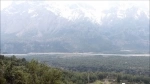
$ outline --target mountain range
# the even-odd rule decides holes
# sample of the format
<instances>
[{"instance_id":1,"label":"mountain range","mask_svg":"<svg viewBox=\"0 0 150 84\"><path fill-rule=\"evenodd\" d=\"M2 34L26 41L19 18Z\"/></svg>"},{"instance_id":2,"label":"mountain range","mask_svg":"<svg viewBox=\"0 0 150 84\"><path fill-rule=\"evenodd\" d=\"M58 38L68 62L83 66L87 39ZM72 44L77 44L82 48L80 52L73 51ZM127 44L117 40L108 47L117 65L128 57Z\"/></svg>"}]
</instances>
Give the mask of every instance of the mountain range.
<instances>
[{"instance_id":1,"label":"mountain range","mask_svg":"<svg viewBox=\"0 0 150 84\"><path fill-rule=\"evenodd\" d=\"M126 9L121 9L120 6L113 6L98 13L95 8L87 4L76 3L70 4L62 5L55 3L46 3L39 1L35 2L27 1L19 3L14 2L9 6L1 11L1 49L2 53L23 53L38 52L42 53L49 52L89 52L112 53L148 53L149 45L149 16L147 12L136 6L132 6Z\"/></svg>"}]
</instances>

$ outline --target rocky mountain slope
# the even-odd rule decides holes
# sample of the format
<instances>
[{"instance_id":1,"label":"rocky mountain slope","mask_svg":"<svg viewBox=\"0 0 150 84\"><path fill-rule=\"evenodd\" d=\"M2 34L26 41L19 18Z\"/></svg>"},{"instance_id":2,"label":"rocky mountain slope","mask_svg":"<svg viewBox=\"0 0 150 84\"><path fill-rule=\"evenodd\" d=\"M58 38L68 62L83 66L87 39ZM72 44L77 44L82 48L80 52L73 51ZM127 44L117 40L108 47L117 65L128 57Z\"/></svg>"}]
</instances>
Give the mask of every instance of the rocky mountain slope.
<instances>
[{"instance_id":1,"label":"rocky mountain slope","mask_svg":"<svg viewBox=\"0 0 150 84\"><path fill-rule=\"evenodd\" d=\"M2 52L13 53L19 53L42 52L95 52L112 53L117 52L115 53L131 52L135 53L136 52L148 52L149 40L149 20L148 13L138 7L134 6L130 7L126 9L122 9L118 6L114 6L109 9L104 10L97 14L95 9L87 4L82 4L76 3L72 4L62 5L55 3L49 3L49 4L42 2L25 2L19 3L13 2L10 6L1 11L1 44Z\"/></svg>"}]
</instances>

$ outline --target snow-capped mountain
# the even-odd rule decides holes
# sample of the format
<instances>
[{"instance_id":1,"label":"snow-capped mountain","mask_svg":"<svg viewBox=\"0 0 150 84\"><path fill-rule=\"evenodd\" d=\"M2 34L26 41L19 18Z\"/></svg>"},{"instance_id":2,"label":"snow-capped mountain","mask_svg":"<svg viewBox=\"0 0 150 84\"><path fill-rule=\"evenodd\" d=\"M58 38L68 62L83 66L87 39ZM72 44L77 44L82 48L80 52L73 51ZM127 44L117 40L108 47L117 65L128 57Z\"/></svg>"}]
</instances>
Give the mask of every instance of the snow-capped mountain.
<instances>
[{"instance_id":1,"label":"snow-capped mountain","mask_svg":"<svg viewBox=\"0 0 150 84\"><path fill-rule=\"evenodd\" d=\"M112 6L108 9L100 11L92 6L85 3L75 3L67 4L69 3L64 4L51 2L33 1L35 2L29 1L22 2L14 2L8 7L1 11L1 26L2 48L1 46L3 52L14 53L18 53L41 52L119 52L122 50L127 50L135 52L147 52L149 43L148 37L149 35L149 13L139 7L133 6L128 7L124 8L119 5Z\"/></svg>"}]
</instances>

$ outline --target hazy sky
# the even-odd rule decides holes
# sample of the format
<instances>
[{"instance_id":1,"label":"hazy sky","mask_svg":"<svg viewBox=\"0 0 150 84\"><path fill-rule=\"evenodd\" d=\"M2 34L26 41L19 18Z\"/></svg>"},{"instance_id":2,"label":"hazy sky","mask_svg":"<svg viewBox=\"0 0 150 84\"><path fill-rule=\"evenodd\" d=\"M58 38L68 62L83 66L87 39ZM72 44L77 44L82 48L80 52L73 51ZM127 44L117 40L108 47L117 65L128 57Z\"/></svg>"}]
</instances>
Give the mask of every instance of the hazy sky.
<instances>
[{"instance_id":1,"label":"hazy sky","mask_svg":"<svg viewBox=\"0 0 150 84\"><path fill-rule=\"evenodd\" d=\"M94 7L94 8L101 9L106 9L112 6L113 5L120 5L124 8L131 6L129 5L141 6L139 7L146 9L144 10L148 10L149 6L149 0L147 0L141 1L143 0L139 1L140 0L136 1L87 1L83 0L85 1L45 1L48 2L54 2L62 5L66 4L77 3L85 3L90 5ZM12 0L9 0L5 1L7 0L2 0L1 3L1 10L5 8L11 4L12 2ZM28 0L24 0L22 1L26 1ZM20 1L15 1L18 2Z\"/></svg>"}]
</instances>

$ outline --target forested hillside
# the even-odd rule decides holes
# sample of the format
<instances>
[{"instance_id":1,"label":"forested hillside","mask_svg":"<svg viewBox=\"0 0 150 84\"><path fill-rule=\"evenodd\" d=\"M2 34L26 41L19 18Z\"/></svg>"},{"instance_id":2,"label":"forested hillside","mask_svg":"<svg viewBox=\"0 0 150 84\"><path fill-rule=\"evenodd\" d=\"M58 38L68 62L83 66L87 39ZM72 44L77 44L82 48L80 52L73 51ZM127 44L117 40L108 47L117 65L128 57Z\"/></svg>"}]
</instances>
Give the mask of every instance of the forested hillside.
<instances>
[{"instance_id":1,"label":"forested hillside","mask_svg":"<svg viewBox=\"0 0 150 84\"><path fill-rule=\"evenodd\" d=\"M55 68L50 66L46 64L41 63L35 60L28 61L27 62L25 58L21 58L19 59L14 56L10 57L4 57L2 54L0 57L0 84L89 84L87 83L96 84L104 84L102 83L110 84L108 83L116 84L120 84L121 82L125 82L128 84L148 84L150 83L150 79L148 76L140 75L132 75L120 73L110 72L101 72L95 71L97 72L87 71L88 72L84 71L80 72L64 70L65 69Z\"/></svg>"}]
</instances>

